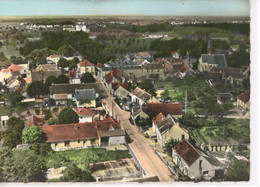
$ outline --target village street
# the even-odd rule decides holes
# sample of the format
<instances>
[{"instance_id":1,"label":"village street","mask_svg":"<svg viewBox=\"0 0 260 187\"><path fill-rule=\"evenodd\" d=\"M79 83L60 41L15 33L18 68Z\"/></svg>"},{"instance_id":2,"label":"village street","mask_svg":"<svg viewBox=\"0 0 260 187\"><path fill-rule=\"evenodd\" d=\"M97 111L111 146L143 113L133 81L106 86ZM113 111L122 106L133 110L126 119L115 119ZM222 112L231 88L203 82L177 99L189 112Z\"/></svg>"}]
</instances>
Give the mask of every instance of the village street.
<instances>
[{"instance_id":1,"label":"village street","mask_svg":"<svg viewBox=\"0 0 260 187\"><path fill-rule=\"evenodd\" d=\"M168 168L155 152L147 140L142 133L137 127L137 126L131 124L129 121L130 114L127 112L119 108L119 107L115 102L111 96L108 97L102 100L103 104L107 107L109 111L113 111L113 115L115 118L119 120L122 126L126 131L130 138L132 142L131 141L130 145L140 163L146 172L148 176L153 176L157 175L159 178L161 182L169 182L174 181L174 176L170 171ZM108 93L109 96L109 94L106 89L107 94ZM113 106L113 110L112 109Z\"/></svg>"}]
</instances>

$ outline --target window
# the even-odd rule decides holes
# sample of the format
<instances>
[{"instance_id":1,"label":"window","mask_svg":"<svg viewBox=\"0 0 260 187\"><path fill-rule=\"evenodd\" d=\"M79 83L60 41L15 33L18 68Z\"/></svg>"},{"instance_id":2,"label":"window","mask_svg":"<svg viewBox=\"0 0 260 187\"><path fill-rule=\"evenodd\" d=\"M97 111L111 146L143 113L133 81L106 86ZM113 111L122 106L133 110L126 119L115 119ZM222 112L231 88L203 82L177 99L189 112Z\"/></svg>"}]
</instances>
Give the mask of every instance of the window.
<instances>
[{"instance_id":1,"label":"window","mask_svg":"<svg viewBox=\"0 0 260 187\"><path fill-rule=\"evenodd\" d=\"M95 139L91 139L91 144L95 144Z\"/></svg>"},{"instance_id":2,"label":"window","mask_svg":"<svg viewBox=\"0 0 260 187\"><path fill-rule=\"evenodd\" d=\"M203 171L203 175L205 175L209 173L209 171Z\"/></svg>"},{"instance_id":3,"label":"window","mask_svg":"<svg viewBox=\"0 0 260 187\"><path fill-rule=\"evenodd\" d=\"M65 146L69 146L70 142L69 141L65 141L64 144Z\"/></svg>"},{"instance_id":4,"label":"window","mask_svg":"<svg viewBox=\"0 0 260 187\"><path fill-rule=\"evenodd\" d=\"M184 134L182 134L182 141L185 137Z\"/></svg>"},{"instance_id":5,"label":"window","mask_svg":"<svg viewBox=\"0 0 260 187\"><path fill-rule=\"evenodd\" d=\"M84 145L86 142L86 140L84 140L83 143Z\"/></svg>"},{"instance_id":6,"label":"window","mask_svg":"<svg viewBox=\"0 0 260 187\"><path fill-rule=\"evenodd\" d=\"M80 140L78 140L78 143L80 143Z\"/></svg>"},{"instance_id":7,"label":"window","mask_svg":"<svg viewBox=\"0 0 260 187\"><path fill-rule=\"evenodd\" d=\"M201 169L202 165L202 160L200 160L199 162L199 166Z\"/></svg>"}]
</instances>

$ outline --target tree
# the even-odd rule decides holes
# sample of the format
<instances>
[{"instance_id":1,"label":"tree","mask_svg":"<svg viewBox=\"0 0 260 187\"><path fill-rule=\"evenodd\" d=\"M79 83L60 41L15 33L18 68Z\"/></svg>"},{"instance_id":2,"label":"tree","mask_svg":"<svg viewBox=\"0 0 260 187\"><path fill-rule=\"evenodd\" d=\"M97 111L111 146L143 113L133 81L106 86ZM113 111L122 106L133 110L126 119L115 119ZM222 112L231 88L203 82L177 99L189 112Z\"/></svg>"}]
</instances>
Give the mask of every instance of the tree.
<instances>
[{"instance_id":1,"label":"tree","mask_svg":"<svg viewBox=\"0 0 260 187\"><path fill-rule=\"evenodd\" d=\"M90 171L83 170L79 168L78 167L75 163L71 163L63 172L63 178L62 176L61 181L68 182L89 182L94 181L94 180L90 172Z\"/></svg>"},{"instance_id":2,"label":"tree","mask_svg":"<svg viewBox=\"0 0 260 187\"><path fill-rule=\"evenodd\" d=\"M171 98L169 92L169 90L166 90L161 93L161 97L165 100L170 100Z\"/></svg>"},{"instance_id":3,"label":"tree","mask_svg":"<svg viewBox=\"0 0 260 187\"><path fill-rule=\"evenodd\" d=\"M32 126L34 127L30 127L22 136L22 140L26 143L30 143L31 144L39 142L42 140L42 134L43 134L40 128L41 127L36 126Z\"/></svg>"},{"instance_id":4,"label":"tree","mask_svg":"<svg viewBox=\"0 0 260 187\"><path fill-rule=\"evenodd\" d=\"M43 143L35 143L33 144L32 144L31 148L36 154L41 155L47 155L52 153L53 151L50 145L51 144Z\"/></svg>"},{"instance_id":5,"label":"tree","mask_svg":"<svg viewBox=\"0 0 260 187\"><path fill-rule=\"evenodd\" d=\"M77 123L79 122L78 116L76 112L73 109L69 108L64 108L60 113L58 117L59 122L62 124Z\"/></svg>"},{"instance_id":6,"label":"tree","mask_svg":"<svg viewBox=\"0 0 260 187\"><path fill-rule=\"evenodd\" d=\"M57 82L55 82L61 84L65 83L69 83L69 79L66 75L62 74L57 78Z\"/></svg>"},{"instance_id":7,"label":"tree","mask_svg":"<svg viewBox=\"0 0 260 187\"><path fill-rule=\"evenodd\" d=\"M49 92L49 88L44 83L39 81L34 81L36 82L33 82L28 86L27 91L28 95L32 96L30 97L34 96L38 96L39 98L39 95L47 95Z\"/></svg>"},{"instance_id":8,"label":"tree","mask_svg":"<svg viewBox=\"0 0 260 187\"><path fill-rule=\"evenodd\" d=\"M69 57L77 55L77 51L72 47L69 45L67 46L62 46L62 47L58 49L58 52L66 56L67 57Z\"/></svg>"},{"instance_id":9,"label":"tree","mask_svg":"<svg viewBox=\"0 0 260 187\"><path fill-rule=\"evenodd\" d=\"M8 98L11 103L12 106L19 106L17 105L21 104L21 102L24 98L25 100L25 97L18 93L12 92L8 94Z\"/></svg>"},{"instance_id":10,"label":"tree","mask_svg":"<svg viewBox=\"0 0 260 187\"><path fill-rule=\"evenodd\" d=\"M11 117L7 122L6 126L7 124L8 129L4 131L1 133L1 137L4 141L4 146L6 146L10 148L14 148L17 145L21 143L22 143L22 131L24 127L24 121L21 120L21 119L13 117Z\"/></svg>"},{"instance_id":11,"label":"tree","mask_svg":"<svg viewBox=\"0 0 260 187\"><path fill-rule=\"evenodd\" d=\"M154 87L153 83L149 80L146 80L142 82L140 86L142 88L146 90L147 91L154 88Z\"/></svg>"},{"instance_id":12,"label":"tree","mask_svg":"<svg viewBox=\"0 0 260 187\"><path fill-rule=\"evenodd\" d=\"M46 162L44 158L40 157L37 155L31 150L19 150L15 149L14 151L13 149L11 156L6 157L2 168L2 172L4 180L4 182L45 182L46 180L46 170L47 172Z\"/></svg>"},{"instance_id":13,"label":"tree","mask_svg":"<svg viewBox=\"0 0 260 187\"><path fill-rule=\"evenodd\" d=\"M49 76L47 79L46 78L45 85L49 87L52 85L50 84L57 83L57 77L53 76Z\"/></svg>"},{"instance_id":14,"label":"tree","mask_svg":"<svg viewBox=\"0 0 260 187\"><path fill-rule=\"evenodd\" d=\"M59 68L60 66L62 69L62 70L66 67L68 67L68 64L66 59L64 58L60 58L57 64Z\"/></svg>"},{"instance_id":15,"label":"tree","mask_svg":"<svg viewBox=\"0 0 260 187\"><path fill-rule=\"evenodd\" d=\"M80 80L82 81L80 82L87 83L94 83L96 81L92 74L88 72L84 73Z\"/></svg>"},{"instance_id":16,"label":"tree","mask_svg":"<svg viewBox=\"0 0 260 187\"><path fill-rule=\"evenodd\" d=\"M248 162L240 160L235 160L237 159L233 160L233 163L231 167L228 171L226 178L227 181L249 181L250 173L250 164Z\"/></svg>"},{"instance_id":17,"label":"tree","mask_svg":"<svg viewBox=\"0 0 260 187\"><path fill-rule=\"evenodd\" d=\"M187 113L185 114L180 118L179 119L180 122L185 125L189 127L198 127L200 124L197 118L191 113Z\"/></svg>"},{"instance_id":18,"label":"tree","mask_svg":"<svg viewBox=\"0 0 260 187\"><path fill-rule=\"evenodd\" d=\"M179 142L177 141L172 138L166 142L165 147L166 148L164 148L168 155L172 156L172 150L174 146Z\"/></svg>"}]
</instances>

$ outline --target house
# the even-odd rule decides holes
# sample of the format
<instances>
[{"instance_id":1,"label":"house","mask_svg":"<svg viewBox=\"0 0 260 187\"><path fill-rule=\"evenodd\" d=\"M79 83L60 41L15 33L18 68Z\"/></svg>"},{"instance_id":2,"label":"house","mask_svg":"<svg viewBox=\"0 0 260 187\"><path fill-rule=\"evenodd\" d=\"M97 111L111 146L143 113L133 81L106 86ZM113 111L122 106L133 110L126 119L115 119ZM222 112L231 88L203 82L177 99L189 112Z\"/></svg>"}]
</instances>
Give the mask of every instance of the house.
<instances>
[{"instance_id":1,"label":"house","mask_svg":"<svg viewBox=\"0 0 260 187\"><path fill-rule=\"evenodd\" d=\"M73 67L72 71L71 69L67 75L68 76L70 80L70 84L80 84L81 83L80 79L77 75L77 73L75 69Z\"/></svg>"},{"instance_id":2,"label":"house","mask_svg":"<svg viewBox=\"0 0 260 187\"><path fill-rule=\"evenodd\" d=\"M152 57L150 53L146 51L147 52L140 52L135 54L134 57L136 59L147 59L148 61L152 59Z\"/></svg>"},{"instance_id":3,"label":"house","mask_svg":"<svg viewBox=\"0 0 260 187\"><path fill-rule=\"evenodd\" d=\"M173 161L179 168L183 173L185 175L192 179L200 179L209 180L213 178L218 178L223 179L227 171L227 167L218 160L205 154L197 149L185 139L175 145L172 151L172 155Z\"/></svg>"},{"instance_id":4,"label":"house","mask_svg":"<svg viewBox=\"0 0 260 187\"><path fill-rule=\"evenodd\" d=\"M100 146L114 145L125 144L125 131L121 127L118 121L114 120L111 116L103 120L81 123L64 124L50 125L43 125L41 128L45 138L45 141L50 144L51 148L55 151L60 151L72 149L84 148L96 146L102 145Z\"/></svg>"},{"instance_id":5,"label":"house","mask_svg":"<svg viewBox=\"0 0 260 187\"><path fill-rule=\"evenodd\" d=\"M127 98L128 98L128 97L130 94L130 92L122 86L120 86L114 91L114 95L115 95L120 98L122 99Z\"/></svg>"},{"instance_id":6,"label":"house","mask_svg":"<svg viewBox=\"0 0 260 187\"><path fill-rule=\"evenodd\" d=\"M155 75L159 75L159 79L164 79L165 77L165 73L164 75L165 70L164 66L162 64L158 63L149 63L151 64L146 64L144 67L146 76Z\"/></svg>"},{"instance_id":7,"label":"house","mask_svg":"<svg viewBox=\"0 0 260 187\"><path fill-rule=\"evenodd\" d=\"M134 123L136 122L134 121L138 118L137 117L145 119L148 119L150 116L146 113L142 107L132 107L131 113L131 117Z\"/></svg>"},{"instance_id":8,"label":"house","mask_svg":"<svg viewBox=\"0 0 260 187\"><path fill-rule=\"evenodd\" d=\"M246 91L237 96L237 101L236 105L239 107L240 107L245 110L250 110L250 90L246 90Z\"/></svg>"},{"instance_id":9,"label":"house","mask_svg":"<svg viewBox=\"0 0 260 187\"><path fill-rule=\"evenodd\" d=\"M198 70L202 72L206 71L210 71L212 68L217 67L227 67L226 58L225 60L225 55L223 54L202 54L199 60Z\"/></svg>"},{"instance_id":10,"label":"house","mask_svg":"<svg viewBox=\"0 0 260 187\"><path fill-rule=\"evenodd\" d=\"M179 53L175 51L172 51L171 54L173 58L179 58Z\"/></svg>"},{"instance_id":11,"label":"house","mask_svg":"<svg viewBox=\"0 0 260 187\"><path fill-rule=\"evenodd\" d=\"M186 76L187 70L188 69L184 66L183 65L181 69L180 69L178 73L178 77L182 79Z\"/></svg>"},{"instance_id":12,"label":"house","mask_svg":"<svg viewBox=\"0 0 260 187\"><path fill-rule=\"evenodd\" d=\"M153 96L149 93L142 89L138 87L136 87L131 94L130 93L132 103L135 103L139 105L140 106L141 106L147 102L151 101L150 102L153 100ZM158 100L157 102L159 102Z\"/></svg>"},{"instance_id":13,"label":"house","mask_svg":"<svg viewBox=\"0 0 260 187\"><path fill-rule=\"evenodd\" d=\"M33 115L28 119L26 120L25 124L25 128L23 129L23 133L24 132L30 128L31 127L35 126L39 126L39 127L43 125L43 120Z\"/></svg>"},{"instance_id":14,"label":"house","mask_svg":"<svg viewBox=\"0 0 260 187\"><path fill-rule=\"evenodd\" d=\"M31 74L27 67L28 67L27 64L24 64L18 65L13 64L6 69L2 69L0 73L0 81L2 84L6 84L5 82L8 78L13 77L19 77L19 76L23 78L30 77L31 75Z\"/></svg>"},{"instance_id":15,"label":"house","mask_svg":"<svg viewBox=\"0 0 260 187\"><path fill-rule=\"evenodd\" d=\"M139 58L141 59L137 59L133 61L136 65L141 66L143 66L150 63L147 59L143 59Z\"/></svg>"},{"instance_id":16,"label":"house","mask_svg":"<svg viewBox=\"0 0 260 187\"><path fill-rule=\"evenodd\" d=\"M95 73L95 68L94 64L88 61L89 60L84 60L80 62L77 64L77 67L79 68L77 68L79 72L80 75L81 73L81 75L87 72L91 73L93 76Z\"/></svg>"},{"instance_id":17,"label":"house","mask_svg":"<svg viewBox=\"0 0 260 187\"><path fill-rule=\"evenodd\" d=\"M60 70L58 70L56 65L52 64L40 64L36 69L32 70L32 82L39 81L45 82L48 77L51 76L59 77L61 74Z\"/></svg>"},{"instance_id":18,"label":"house","mask_svg":"<svg viewBox=\"0 0 260 187\"><path fill-rule=\"evenodd\" d=\"M171 115L167 115L164 119L162 119L159 123L155 124L155 130L157 138L157 141L160 143L161 147L164 147L167 142L171 139L173 139L176 141L180 141L184 139L189 139L189 135L187 130L178 122L176 118L172 117ZM158 117L159 113L157 116ZM161 112L160 114L162 114ZM157 119L158 121L158 118Z\"/></svg>"},{"instance_id":19,"label":"house","mask_svg":"<svg viewBox=\"0 0 260 187\"><path fill-rule=\"evenodd\" d=\"M51 55L46 58L47 63L49 61L50 61L56 64L57 65L59 60L61 60L59 59L63 57L62 56L58 54L53 54L55 55Z\"/></svg>"},{"instance_id":20,"label":"house","mask_svg":"<svg viewBox=\"0 0 260 187\"><path fill-rule=\"evenodd\" d=\"M78 114L79 118L79 123L90 122L92 122L94 119L95 114L93 110L92 109L83 107L84 108L73 108L74 111Z\"/></svg>"},{"instance_id":21,"label":"house","mask_svg":"<svg viewBox=\"0 0 260 187\"><path fill-rule=\"evenodd\" d=\"M129 77L125 72L118 68L113 69L110 73L108 73L105 77L105 86L110 90L108 91L113 92L112 88L112 84L113 82L117 82L126 83L129 78Z\"/></svg>"},{"instance_id":22,"label":"house","mask_svg":"<svg viewBox=\"0 0 260 187\"><path fill-rule=\"evenodd\" d=\"M211 68L211 72L220 73L222 74L222 78L225 83L234 84L242 84L243 80L245 79L246 75L244 75L244 72L242 68L223 67L216 67L212 69Z\"/></svg>"},{"instance_id":23,"label":"house","mask_svg":"<svg viewBox=\"0 0 260 187\"><path fill-rule=\"evenodd\" d=\"M211 88L214 87L219 84L223 84L224 82L223 78L222 73L218 72L206 72L205 77L206 75L206 79L208 83Z\"/></svg>"},{"instance_id":24,"label":"house","mask_svg":"<svg viewBox=\"0 0 260 187\"><path fill-rule=\"evenodd\" d=\"M73 99L73 98L75 95L75 91L79 89L95 89L95 90L98 95L99 87L99 83L86 83L84 84L52 84L50 87L50 98L54 99L56 101L56 105L61 104L66 104L68 98L69 99Z\"/></svg>"},{"instance_id":25,"label":"house","mask_svg":"<svg viewBox=\"0 0 260 187\"><path fill-rule=\"evenodd\" d=\"M81 107L94 108L96 107L96 94L95 89L76 89L75 91L75 95L74 97L76 100L77 107Z\"/></svg>"},{"instance_id":26,"label":"house","mask_svg":"<svg viewBox=\"0 0 260 187\"><path fill-rule=\"evenodd\" d=\"M155 132L156 125L164 119L165 117L161 111L160 113L153 118L153 122L152 126Z\"/></svg>"},{"instance_id":27,"label":"house","mask_svg":"<svg viewBox=\"0 0 260 187\"><path fill-rule=\"evenodd\" d=\"M226 103L233 102L233 97L231 93L218 93L217 99L217 103L221 105Z\"/></svg>"},{"instance_id":28,"label":"house","mask_svg":"<svg viewBox=\"0 0 260 187\"><path fill-rule=\"evenodd\" d=\"M228 152L237 150L239 145L238 142L234 141L211 141L213 142L208 142L207 147L209 151L214 152Z\"/></svg>"},{"instance_id":29,"label":"house","mask_svg":"<svg viewBox=\"0 0 260 187\"><path fill-rule=\"evenodd\" d=\"M119 122L111 117L111 115L103 120L97 121L97 126L100 138L100 144L101 146L114 145L124 144L126 143L125 136L125 130L123 130Z\"/></svg>"},{"instance_id":30,"label":"house","mask_svg":"<svg viewBox=\"0 0 260 187\"><path fill-rule=\"evenodd\" d=\"M8 119L9 121L9 116L1 116L0 119L0 130L7 130L7 126L6 126Z\"/></svg>"},{"instance_id":31,"label":"house","mask_svg":"<svg viewBox=\"0 0 260 187\"><path fill-rule=\"evenodd\" d=\"M19 89L18 88L21 88L18 90L22 91L21 92L25 90L22 88L26 86L26 81L21 77L11 77L7 79L6 82L7 84L6 85L10 92L15 92Z\"/></svg>"},{"instance_id":32,"label":"house","mask_svg":"<svg viewBox=\"0 0 260 187\"><path fill-rule=\"evenodd\" d=\"M50 144L51 148L55 151L59 151L72 149L79 148L84 148L94 146L98 146L99 144L99 135L98 131L97 126L95 123L91 122L87 123L82 123L68 124L46 125L42 125L41 129L45 137L45 139L46 143Z\"/></svg>"},{"instance_id":33,"label":"house","mask_svg":"<svg viewBox=\"0 0 260 187\"><path fill-rule=\"evenodd\" d=\"M146 104L148 109L148 113L149 113L151 117L155 117L156 116L160 113L161 113L165 116L169 114L178 116L181 115L182 115L182 104L180 103L153 103L147 102Z\"/></svg>"}]
</instances>

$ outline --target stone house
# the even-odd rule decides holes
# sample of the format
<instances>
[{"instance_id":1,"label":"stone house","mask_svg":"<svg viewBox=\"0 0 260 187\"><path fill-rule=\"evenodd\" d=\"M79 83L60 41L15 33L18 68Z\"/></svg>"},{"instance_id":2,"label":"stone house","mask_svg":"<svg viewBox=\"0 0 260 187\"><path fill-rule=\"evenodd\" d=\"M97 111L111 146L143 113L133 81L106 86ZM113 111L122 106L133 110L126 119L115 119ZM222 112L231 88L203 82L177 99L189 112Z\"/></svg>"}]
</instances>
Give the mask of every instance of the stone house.
<instances>
[{"instance_id":1,"label":"stone house","mask_svg":"<svg viewBox=\"0 0 260 187\"><path fill-rule=\"evenodd\" d=\"M81 123L64 124L50 125L42 125L41 129L44 135L46 143L50 144L51 148L55 151L60 151L74 149L85 148L89 147L113 145L125 144L125 131L121 127L118 121L114 120L111 116L103 120Z\"/></svg>"},{"instance_id":2,"label":"stone house","mask_svg":"<svg viewBox=\"0 0 260 187\"><path fill-rule=\"evenodd\" d=\"M39 81L45 82L48 77L51 76L59 77L61 74L60 70L58 70L57 66L53 64L40 64L36 69L32 70L32 82Z\"/></svg>"},{"instance_id":3,"label":"stone house","mask_svg":"<svg viewBox=\"0 0 260 187\"><path fill-rule=\"evenodd\" d=\"M54 99L56 101L56 105L62 105L66 104L68 98L69 99L73 99L75 96L75 92L76 90L87 89L93 89L95 90L97 95L99 94L99 83L85 83L83 84L52 84L50 88L50 98Z\"/></svg>"},{"instance_id":4,"label":"stone house","mask_svg":"<svg viewBox=\"0 0 260 187\"><path fill-rule=\"evenodd\" d=\"M201 151L197 149L185 139L175 145L172 151L172 155L173 161L185 175L192 179L200 179L209 180L213 178L223 178L227 171L227 167L219 161L216 159L207 155Z\"/></svg>"},{"instance_id":5,"label":"stone house","mask_svg":"<svg viewBox=\"0 0 260 187\"><path fill-rule=\"evenodd\" d=\"M92 109L83 107L84 108L73 108L74 111L78 114L79 118L79 123L90 122L92 122L94 119L95 114L93 110Z\"/></svg>"},{"instance_id":6,"label":"stone house","mask_svg":"<svg viewBox=\"0 0 260 187\"><path fill-rule=\"evenodd\" d=\"M245 110L250 110L250 90L246 90L246 91L237 96L237 101L236 105L239 107L240 107Z\"/></svg>"},{"instance_id":7,"label":"stone house","mask_svg":"<svg viewBox=\"0 0 260 187\"><path fill-rule=\"evenodd\" d=\"M212 68L217 67L227 67L226 58L225 60L225 55L223 54L202 54L199 60L198 70L202 72L206 71L210 71Z\"/></svg>"},{"instance_id":8,"label":"stone house","mask_svg":"<svg viewBox=\"0 0 260 187\"><path fill-rule=\"evenodd\" d=\"M163 119L159 122L160 123L155 124L155 130L157 138L157 141L160 143L161 147L164 147L167 142L171 139L173 139L176 141L180 141L184 139L189 139L189 135L187 130L177 121L177 119L170 115L168 115Z\"/></svg>"},{"instance_id":9,"label":"stone house","mask_svg":"<svg viewBox=\"0 0 260 187\"><path fill-rule=\"evenodd\" d=\"M80 62L77 64L77 69L79 73L81 76L85 73L88 72L92 74L93 75L95 75L95 68L94 64L88 61L88 60L84 60Z\"/></svg>"},{"instance_id":10,"label":"stone house","mask_svg":"<svg viewBox=\"0 0 260 187\"><path fill-rule=\"evenodd\" d=\"M97 97L95 90L96 89L76 89L75 92L75 94L73 98L75 99L77 107L80 108L84 107L89 108L96 108L96 95Z\"/></svg>"},{"instance_id":11,"label":"stone house","mask_svg":"<svg viewBox=\"0 0 260 187\"><path fill-rule=\"evenodd\" d=\"M158 63L149 63L151 64L146 64L144 67L145 73L148 78L151 75L159 75L159 79L164 79L165 77L165 73L164 75L165 70L164 66L162 64Z\"/></svg>"}]
</instances>

